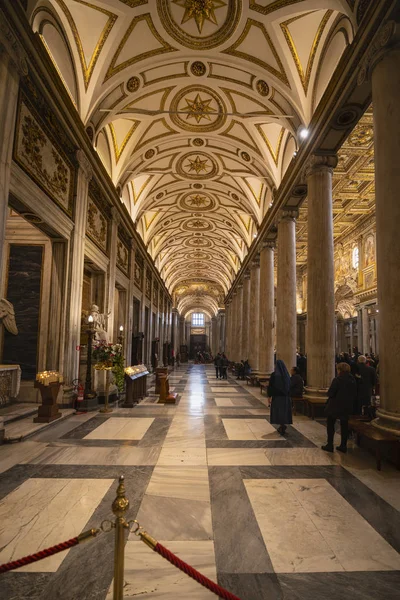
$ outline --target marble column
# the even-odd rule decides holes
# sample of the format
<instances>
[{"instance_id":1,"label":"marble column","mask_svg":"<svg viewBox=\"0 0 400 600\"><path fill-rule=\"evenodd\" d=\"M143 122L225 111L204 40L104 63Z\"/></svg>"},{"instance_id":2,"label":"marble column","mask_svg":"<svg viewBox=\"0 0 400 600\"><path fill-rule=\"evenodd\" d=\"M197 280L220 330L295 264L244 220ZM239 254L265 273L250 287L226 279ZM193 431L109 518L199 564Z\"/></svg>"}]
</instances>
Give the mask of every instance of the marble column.
<instances>
[{"instance_id":1,"label":"marble column","mask_svg":"<svg viewBox=\"0 0 400 600\"><path fill-rule=\"evenodd\" d=\"M361 308L357 310L357 320L358 340L358 348L359 352L363 353L363 340L362 319L362 308Z\"/></svg>"},{"instance_id":2,"label":"marble column","mask_svg":"<svg viewBox=\"0 0 400 600\"><path fill-rule=\"evenodd\" d=\"M114 314L115 310L114 303L115 292L117 251L118 239L118 227L120 223L120 217L116 208L112 207L111 211L112 213L110 243L110 257L108 272L108 295L106 312L108 312L107 325L107 334L109 342L116 342L117 340L118 332L114 332Z\"/></svg>"},{"instance_id":3,"label":"marble column","mask_svg":"<svg viewBox=\"0 0 400 600\"><path fill-rule=\"evenodd\" d=\"M374 120L376 206L377 272L379 313L380 391L380 407L375 425L380 428L400 435L400 398L398 381L400 346L400 321L399 317L400 295L400 270L399 266L400 248L400 237L399 233L400 213L399 191L400 187L400 113L399 109L400 87L400 22L388 21L378 32L373 45L373 51L369 53L366 65L362 65L359 77L359 84L368 74L372 83L372 95Z\"/></svg>"},{"instance_id":4,"label":"marble column","mask_svg":"<svg viewBox=\"0 0 400 600\"><path fill-rule=\"evenodd\" d=\"M237 358L237 324L238 320L237 316L238 296L238 292L236 289L233 293L232 310L232 327L231 331L232 331L230 347L230 353L229 360L235 362Z\"/></svg>"},{"instance_id":5,"label":"marble column","mask_svg":"<svg viewBox=\"0 0 400 600\"><path fill-rule=\"evenodd\" d=\"M126 365L129 366L132 364L132 345L133 323L133 304L135 281L134 277L135 269L135 251L133 239L131 237L130 242L130 255L129 260L130 278L128 287L127 302L127 309L126 330L124 338L124 349L126 360Z\"/></svg>"},{"instance_id":6,"label":"marble column","mask_svg":"<svg viewBox=\"0 0 400 600\"><path fill-rule=\"evenodd\" d=\"M248 359L249 347L248 349L249 339L249 329L250 319L249 315L250 309L250 271L246 271L244 275L243 288L242 310L241 317L242 325L241 348L241 352L243 360Z\"/></svg>"},{"instance_id":7,"label":"marble column","mask_svg":"<svg viewBox=\"0 0 400 600\"><path fill-rule=\"evenodd\" d=\"M224 353L225 351L225 347L226 325L226 313L224 309L219 310L219 334L218 345L219 343L218 350L219 352Z\"/></svg>"},{"instance_id":8,"label":"marble column","mask_svg":"<svg viewBox=\"0 0 400 600\"><path fill-rule=\"evenodd\" d=\"M260 272L259 295L259 376L264 377L268 376L274 371L274 341L275 319L274 294L274 252L275 242L268 241L262 243L260 254Z\"/></svg>"},{"instance_id":9,"label":"marble column","mask_svg":"<svg viewBox=\"0 0 400 600\"><path fill-rule=\"evenodd\" d=\"M362 334L363 344L361 350L363 354L369 354L371 350L370 349L370 323L368 309L365 305L362 309Z\"/></svg>"},{"instance_id":10,"label":"marble column","mask_svg":"<svg viewBox=\"0 0 400 600\"><path fill-rule=\"evenodd\" d=\"M276 305L277 316L276 337L276 347L277 359L283 360L289 372L292 367L296 365L296 345L297 323L296 300L296 236L295 223L296 211L282 211L278 225L277 274L277 282Z\"/></svg>"},{"instance_id":11,"label":"marble column","mask_svg":"<svg viewBox=\"0 0 400 600\"><path fill-rule=\"evenodd\" d=\"M307 166L308 237L307 273L307 395L316 398L325 398L328 389L335 374L335 318L333 236L332 190L332 180L333 170L337 163L337 156L313 156Z\"/></svg>"},{"instance_id":12,"label":"marble column","mask_svg":"<svg viewBox=\"0 0 400 600\"><path fill-rule=\"evenodd\" d=\"M26 61L22 54L19 44L0 11L0 143L0 260L0 283L4 289L4 282L7 265L5 256L3 254L5 247L6 228L9 209L8 208L12 155L13 146L20 75L27 75L28 70Z\"/></svg>"},{"instance_id":13,"label":"marble column","mask_svg":"<svg viewBox=\"0 0 400 600\"><path fill-rule=\"evenodd\" d=\"M248 356L250 365L253 373L259 373L259 344L260 322L260 259L258 256L252 263L250 274L250 299L249 322L249 349Z\"/></svg>"},{"instance_id":14,"label":"marble column","mask_svg":"<svg viewBox=\"0 0 400 600\"><path fill-rule=\"evenodd\" d=\"M237 308L236 315L237 313L236 330L236 340L237 338L236 347L236 361L240 362L243 357L242 354L242 344L243 312L243 283L241 282L238 286L238 291L236 300L237 302Z\"/></svg>"},{"instance_id":15,"label":"marble column","mask_svg":"<svg viewBox=\"0 0 400 600\"><path fill-rule=\"evenodd\" d=\"M72 233L71 241L70 279L67 291L69 300L68 313L64 376L67 383L71 384L73 380L79 378L79 353L81 329L81 320L85 243L89 183L92 177L92 169L89 161L83 151L79 149L76 154L79 165L77 176L77 189L75 206L74 229Z\"/></svg>"},{"instance_id":16,"label":"marble column","mask_svg":"<svg viewBox=\"0 0 400 600\"><path fill-rule=\"evenodd\" d=\"M50 317L49 322L46 361L46 369L51 370L64 371L64 367L63 363L64 357L65 316L65 293L66 283L67 261L66 259L68 246L66 242L60 241L53 241L52 248L51 282L50 289Z\"/></svg>"},{"instance_id":17,"label":"marble column","mask_svg":"<svg viewBox=\"0 0 400 600\"><path fill-rule=\"evenodd\" d=\"M226 316L225 334L224 349L225 354L230 357L231 340L232 322L232 298L226 304L225 312Z\"/></svg>"},{"instance_id":18,"label":"marble column","mask_svg":"<svg viewBox=\"0 0 400 600\"><path fill-rule=\"evenodd\" d=\"M215 316L211 318L211 342L210 347L211 345L211 351L213 355L217 354L218 350L217 349L217 319Z\"/></svg>"}]
</instances>

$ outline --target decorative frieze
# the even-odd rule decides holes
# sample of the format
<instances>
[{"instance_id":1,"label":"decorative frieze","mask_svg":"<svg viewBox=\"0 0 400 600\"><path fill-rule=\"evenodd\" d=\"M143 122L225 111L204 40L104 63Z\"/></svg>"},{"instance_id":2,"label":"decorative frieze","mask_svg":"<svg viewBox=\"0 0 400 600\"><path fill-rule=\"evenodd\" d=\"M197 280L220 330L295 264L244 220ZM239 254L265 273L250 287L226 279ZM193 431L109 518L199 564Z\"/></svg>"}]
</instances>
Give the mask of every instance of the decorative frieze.
<instances>
[{"instance_id":1,"label":"decorative frieze","mask_svg":"<svg viewBox=\"0 0 400 600\"><path fill-rule=\"evenodd\" d=\"M151 293L152 281L152 277L151 270L147 268L146 269L146 273L145 292L146 296L150 301L151 299Z\"/></svg>"},{"instance_id":2,"label":"decorative frieze","mask_svg":"<svg viewBox=\"0 0 400 600\"><path fill-rule=\"evenodd\" d=\"M117 244L117 253L116 262L117 266L125 275L129 276L129 255L130 251L128 246L124 242L119 235L118 237Z\"/></svg>"},{"instance_id":3,"label":"decorative frieze","mask_svg":"<svg viewBox=\"0 0 400 600\"><path fill-rule=\"evenodd\" d=\"M142 289L143 284L144 268L144 261L142 256L137 252L136 251L135 258L134 280L135 285L140 289Z\"/></svg>"},{"instance_id":4,"label":"decorative frieze","mask_svg":"<svg viewBox=\"0 0 400 600\"><path fill-rule=\"evenodd\" d=\"M89 196L88 205L88 209L86 233L99 248L107 255L108 224L108 221L106 217L102 212L93 199Z\"/></svg>"},{"instance_id":5,"label":"decorative frieze","mask_svg":"<svg viewBox=\"0 0 400 600\"><path fill-rule=\"evenodd\" d=\"M159 299L159 288L157 283L155 282L154 281L153 290L153 305L156 307L158 307Z\"/></svg>"},{"instance_id":6,"label":"decorative frieze","mask_svg":"<svg viewBox=\"0 0 400 600\"><path fill-rule=\"evenodd\" d=\"M21 93L18 108L14 146L14 160L56 204L61 207L72 219L73 213L74 175L74 166L65 155L55 139L51 138L45 129L39 115L33 110L25 96Z\"/></svg>"}]
</instances>

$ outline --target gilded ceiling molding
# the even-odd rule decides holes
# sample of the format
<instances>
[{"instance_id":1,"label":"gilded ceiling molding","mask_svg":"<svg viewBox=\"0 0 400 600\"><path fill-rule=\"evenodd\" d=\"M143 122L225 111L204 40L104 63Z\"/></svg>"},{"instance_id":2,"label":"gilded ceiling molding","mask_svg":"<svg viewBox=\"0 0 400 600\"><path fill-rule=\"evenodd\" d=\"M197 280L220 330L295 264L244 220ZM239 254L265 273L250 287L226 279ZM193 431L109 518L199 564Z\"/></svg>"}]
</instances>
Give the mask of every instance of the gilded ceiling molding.
<instances>
[{"instance_id":1,"label":"gilded ceiling molding","mask_svg":"<svg viewBox=\"0 0 400 600\"><path fill-rule=\"evenodd\" d=\"M327 24L334 11L332 10L328 10L322 19L314 39L308 61L306 71L304 72L296 47L289 28L290 24L311 14L316 11L311 11L292 18L280 24L282 30L296 66L305 94L307 95L312 72L312 70L319 44L324 31Z\"/></svg>"},{"instance_id":2,"label":"gilded ceiling molding","mask_svg":"<svg viewBox=\"0 0 400 600\"><path fill-rule=\"evenodd\" d=\"M269 72L290 88L290 84L288 79L282 62L277 51L274 46L270 37L264 25L261 23L252 19L248 19L242 33L234 44L221 52L223 53L237 57L258 65ZM236 49L244 42L252 27L258 27L261 31L278 65L279 70L260 59Z\"/></svg>"},{"instance_id":3,"label":"gilded ceiling molding","mask_svg":"<svg viewBox=\"0 0 400 600\"><path fill-rule=\"evenodd\" d=\"M241 121L238 121L233 118L227 129L219 134L224 137L234 140L240 144L245 144L249 148L255 152L260 156L263 156L259 149L256 143L253 139L249 132ZM244 131L252 141L252 143L230 133L235 126L241 127Z\"/></svg>"},{"instance_id":4,"label":"gilded ceiling molding","mask_svg":"<svg viewBox=\"0 0 400 600\"><path fill-rule=\"evenodd\" d=\"M249 78L249 84L239 79L234 79L233 77L229 77L215 74L215 67L220 67L225 68L223 67L227 66L221 63L213 62L209 62L209 72L208 77L213 79L222 80L222 81L234 83L234 84L243 86L249 89L253 90L253 83L256 78L256 76L244 70L237 67L234 67L235 70L243 73ZM229 65L231 71L233 66Z\"/></svg>"},{"instance_id":5,"label":"gilded ceiling molding","mask_svg":"<svg viewBox=\"0 0 400 600\"><path fill-rule=\"evenodd\" d=\"M97 6L82 0L74 0L78 3L98 11L108 16L108 20L97 43L88 66L87 65L82 43L74 20L64 0L55 0L58 4L66 17L72 32L77 47L78 53L80 59L85 88L87 90L94 70L98 59L105 43L118 17L117 15Z\"/></svg>"},{"instance_id":6,"label":"gilded ceiling molding","mask_svg":"<svg viewBox=\"0 0 400 600\"><path fill-rule=\"evenodd\" d=\"M134 17L122 39L112 59L108 69L103 83L126 68L143 60L166 53L178 51L173 47L160 36L152 21L150 13L145 14ZM129 38L137 25L140 21L146 21L147 24L152 34L161 46L161 48L150 50L133 57L116 66L117 61Z\"/></svg>"},{"instance_id":7,"label":"gilded ceiling molding","mask_svg":"<svg viewBox=\"0 0 400 600\"><path fill-rule=\"evenodd\" d=\"M226 105L218 94L211 88L205 86L193 84L180 90L171 101L170 110L174 112L179 111L187 112L186 116L175 114L171 114L171 119L174 124L184 130L198 133L213 131L223 126L226 121ZM186 106L180 106L182 101L186 101ZM203 119L209 122L205 124L201 123ZM197 122L187 122L192 118Z\"/></svg>"},{"instance_id":8,"label":"gilded ceiling molding","mask_svg":"<svg viewBox=\"0 0 400 600\"><path fill-rule=\"evenodd\" d=\"M115 158L116 165L118 163L121 156L133 134L137 128L140 124L140 121L133 121L132 119L133 124L132 126L126 135L120 147L118 147L116 132L113 123L109 123L109 127L112 139Z\"/></svg>"},{"instance_id":9,"label":"gilded ceiling molding","mask_svg":"<svg viewBox=\"0 0 400 600\"><path fill-rule=\"evenodd\" d=\"M269 14L280 9L297 4L301 3L305 0L277 0L266 6L257 3L257 0L250 0L249 5L250 10L256 11L264 16Z\"/></svg>"},{"instance_id":10,"label":"gilded ceiling molding","mask_svg":"<svg viewBox=\"0 0 400 600\"><path fill-rule=\"evenodd\" d=\"M211 13L204 4L196 0L156 0L158 13L161 21L168 34L180 44L194 50L208 50L216 47L222 44L232 37L238 26L242 10L242 0L209 0L213 9L214 20L207 19L219 28L210 35L203 36L199 27L201 19L205 20L206 14L210 17ZM196 36L192 35L185 30L185 24L192 19L195 20L199 34ZM171 8L171 3L184 9L180 24L175 20ZM218 12L227 6L226 16L224 21L220 26Z\"/></svg>"},{"instance_id":11,"label":"gilded ceiling molding","mask_svg":"<svg viewBox=\"0 0 400 600\"><path fill-rule=\"evenodd\" d=\"M59 68L47 43L43 35L39 34L42 43L45 48L54 67L64 86L69 97L77 110L78 110L78 106L76 101L72 94L72 93L64 78L62 73ZM78 88L76 78L76 74L75 69L73 69L74 79L77 90ZM73 61L71 57L71 62L73 66Z\"/></svg>"},{"instance_id":12,"label":"gilded ceiling molding","mask_svg":"<svg viewBox=\"0 0 400 600\"><path fill-rule=\"evenodd\" d=\"M119 1L128 6L132 8L135 8L143 5L148 4L148 0L119 0Z\"/></svg>"},{"instance_id":13,"label":"gilded ceiling molding","mask_svg":"<svg viewBox=\"0 0 400 600\"><path fill-rule=\"evenodd\" d=\"M273 159L276 166L278 166L280 152L285 131L286 131L284 127L282 127L278 138L278 143L275 151L267 136L263 130L261 124L256 124L256 128L266 145Z\"/></svg>"},{"instance_id":14,"label":"gilded ceiling molding","mask_svg":"<svg viewBox=\"0 0 400 600\"><path fill-rule=\"evenodd\" d=\"M153 121L150 124L146 129L133 150L132 155L136 153L142 147L151 142L153 143L161 139L174 134L178 134L179 132L170 127L165 118L161 118ZM166 130L165 132L152 137L146 138L147 135L156 124L161 122Z\"/></svg>"}]
</instances>

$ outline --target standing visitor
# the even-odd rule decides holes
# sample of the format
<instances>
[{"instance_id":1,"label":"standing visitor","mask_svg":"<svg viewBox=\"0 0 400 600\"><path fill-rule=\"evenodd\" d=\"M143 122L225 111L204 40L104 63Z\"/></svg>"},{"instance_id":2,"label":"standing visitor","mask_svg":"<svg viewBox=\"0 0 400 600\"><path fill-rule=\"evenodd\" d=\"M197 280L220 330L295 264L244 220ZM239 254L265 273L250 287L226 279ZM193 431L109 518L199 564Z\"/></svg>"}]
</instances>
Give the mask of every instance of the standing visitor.
<instances>
[{"instance_id":1,"label":"standing visitor","mask_svg":"<svg viewBox=\"0 0 400 600\"><path fill-rule=\"evenodd\" d=\"M336 449L343 453L347 453L348 425L348 420L353 411L355 405L357 394L357 388L355 379L351 373L351 368L348 363L342 362L337 365L338 376L334 378L328 391L328 400L325 409L325 414L327 417L327 435L328 439L327 444L321 448L328 452L334 452L333 444L336 420L339 419L341 426L341 444Z\"/></svg>"},{"instance_id":2,"label":"standing visitor","mask_svg":"<svg viewBox=\"0 0 400 600\"><path fill-rule=\"evenodd\" d=\"M229 362L225 354L222 354L221 361L221 365L220 369L221 375L221 379L223 379L227 380L227 371L229 363Z\"/></svg>"},{"instance_id":3,"label":"standing visitor","mask_svg":"<svg viewBox=\"0 0 400 600\"><path fill-rule=\"evenodd\" d=\"M366 356L360 355L358 359L356 374L355 374L357 385L357 393L356 414L362 414L367 408L371 406L371 400L376 383L376 372L374 368L368 365Z\"/></svg>"},{"instance_id":4,"label":"standing visitor","mask_svg":"<svg viewBox=\"0 0 400 600\"><path fill-rule=\"evenodd\" d=\"M285 364L282 360L278 359L276 362L275 369L270 378L268 388L268 395L271 402L270 423L279 425L278 431L281 435L285 434L287 424L292 424L292 413L291 400L289 395L290 391L290 386L291 380Z\"/></svg>"},{"instance_id":5,"label":"standing visitor","mask_svg":"<svg viewBox=\"0 0 400 600\"><path fill-rule=\"evenodd\" d=\"M219 353L215 356L214 360L214 364L216 372L216 377L218 380L221 376L222 379L221 362L221 354Z\"/></svg>"}]
</instances>

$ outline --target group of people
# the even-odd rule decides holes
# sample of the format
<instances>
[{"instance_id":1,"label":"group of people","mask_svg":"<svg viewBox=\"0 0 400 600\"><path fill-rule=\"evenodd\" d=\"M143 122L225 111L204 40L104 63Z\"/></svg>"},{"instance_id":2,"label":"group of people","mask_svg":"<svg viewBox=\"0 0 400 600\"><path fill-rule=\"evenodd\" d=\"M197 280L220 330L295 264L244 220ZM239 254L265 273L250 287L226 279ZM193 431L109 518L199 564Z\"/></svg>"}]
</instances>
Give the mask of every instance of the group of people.
<instances>
[{"instance_id":1,"label":"group of people","mask_svg":"<svg viewBox=\"0 0 400 600\"><path fill-rule=\"evenodd\" d=\"M228 359L224 353L219 353L215 356L214 360L214 364L216 371L216 378L219 379L227 379L227 371L229 363Z\"/></svg>"},{"instance_id":2,"label":"group of people","mask_svg":"<svg viewBox=\"0 0 400 600\"><path fill-rule=\"evenodd\" d=\"M245 378L251 374L251 368L248 359L244 360L243 358L240 362L235 365L235 370L237 374L237 380L245 380Z\"/></svg>"},{"instance_id":3,"label":"group of people","mask_svg":"<svg viewBox=\"0 0 400 600\"><path fill-rule=\"evenodd\" d=\"M348 427L349 416L356 414L368 414L371 410L371 400L374 393L377 379L375 369L369 364L366 356L359 354L353 367L347 362L343 361L336 364L337 376L333 379L327 394L328 398L325 408L325 415L327 419L327 444L321 448L328 452L334 452L334 434L336 421L340 419L341 431L341 443L336 449L342 453L347 453ZM283 361L277 359L274 371L269 378L268 394L271 408L270 423L279 425L278 431L282 436L286 431L287 425L292 424L292 398L301 398L303 395L304 381L298 366L291 368L291 377Z\"/></svg>"}]
</instances>

